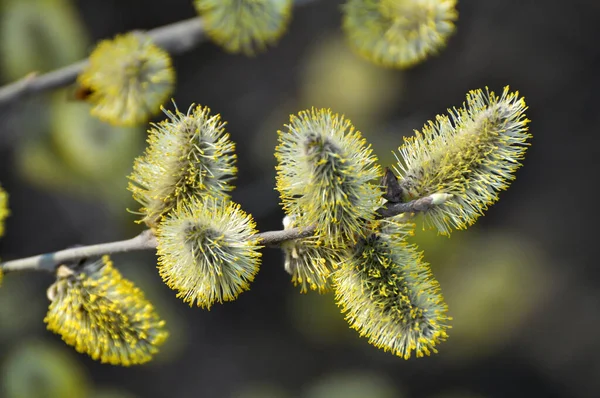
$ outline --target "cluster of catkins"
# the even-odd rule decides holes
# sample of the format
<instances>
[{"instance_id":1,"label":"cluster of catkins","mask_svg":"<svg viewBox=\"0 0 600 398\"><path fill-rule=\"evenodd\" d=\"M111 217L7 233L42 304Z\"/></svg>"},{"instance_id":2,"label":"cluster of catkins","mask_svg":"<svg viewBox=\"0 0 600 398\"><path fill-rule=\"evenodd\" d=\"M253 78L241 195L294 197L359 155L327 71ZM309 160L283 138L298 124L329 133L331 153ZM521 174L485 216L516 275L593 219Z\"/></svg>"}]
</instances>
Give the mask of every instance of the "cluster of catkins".
<instances>
[{"instance_id":1,"label":"cluster of catkins","mask_svg":"<svg viewBox=\"0 0 600 398\"><path fill-rule=\"evenodd\" d=\"M446 339L449 317L440 289L420 251L407 241L415 226L409 213L382 219L378 212L390 200L403 202L429 197L436 199L424 211L424 222L444 234L471 225L508 185L526 150L528 137L525 101L507 87L499 97L486 89L470 91L464 106L427 124L401 147L394 177L396 197L384 195L381 168L366 141L347 119L326 109L312 109L291 116L290 122L280 133L277 149L277 185L285 214L284 228L314 228L314 236L284 242L285 267L302 292L334 290L337 302L351 325L373 344L402 357L421 356L436 351L435 345ZM142 221L154 230L158 243L158 270L163 279L185 302L207 308L215 303L232 300L249 287L259 267L260 245L251 216L243 212L228 196L236 169L234 147L218 115L211 115L207 108L193 107L185 114L166 112L170 118L152 127L145 155L136 160L129 188L141 205Z\"/></svg>"},{"instance_id":2,"label":"cluster of catkins","mask_svg":"<svg viewBox=\"0 0 600 398\"><path fill-rule=\"evenodd\" d=\"M378 184L381 171L370 149L349 121L326 110L311 110L292 117L286 131L280 132L280 143L276 151L278 166L277 184L286 214L284 226L314 226L316 231L313 237L287 242L283 246L286 256L286 268L303 291L310 289L325 291L332 287L337 301L351 326L376 346L408 359L413 351L420 357L436 351L435 346L447 338L449 315L438 285L420 251L406 240L413 232L412 215L403 213L383 220L377 211L391 201L404 202L429 197L433 200L423 213L424 225L435 227L442 235L471 225L511 182L527 147L528 134L524 100L506 87L500 97L487 90L470 91L462 108L449 110L449 115L439 116L419 130L399 148L396 176L392 176L392 187Z\"/></svg>"},{"instance_id":3,"label":"cluster of catkins","mask_svg":"<svg viewBox=\"0 0 600 398\"><path fill-rule=\"evenodd\" d=\"M424 224L444 234L470 226L497 199L500 191L507 188L525 153L529 138L524 99L506 87L500 96L485 89L468 92L464 105L432 120L399 148L395 174L388 172L386 180L367 142L348 120L326 109L310 109L293 116L281 132L275 154L277 161L277 186L285 213L284 228L312 228L314 235L284 242L285 267L302 292L335 290L335 298L350 325L376 346L404 358L431 354L446 337L450 319L440 288L421 252L407 241L415 226L412 214L400 213L384 219L380 210L391 204L431 197L430 206L422 208ZM234 146L219 115L213 115L207 107L193 106L186 113L166 111L167 119L150 127L147 151L135 161L128 188L141 206L138 213L157 239L158 269L163 280L186 303L206 308L233 299L248 288L259 268L261 243L251 216L229 199L236 172ZM140 290L120 275L107 255L100 260L59 266L56 282L47 290L51 305L45 319L49 329L61 335L68 344L102 362L125 365L148 362L168 335L162 322ZM0 190L0 232L6 211L6 195Z\"/></svg>"}]
</instances>

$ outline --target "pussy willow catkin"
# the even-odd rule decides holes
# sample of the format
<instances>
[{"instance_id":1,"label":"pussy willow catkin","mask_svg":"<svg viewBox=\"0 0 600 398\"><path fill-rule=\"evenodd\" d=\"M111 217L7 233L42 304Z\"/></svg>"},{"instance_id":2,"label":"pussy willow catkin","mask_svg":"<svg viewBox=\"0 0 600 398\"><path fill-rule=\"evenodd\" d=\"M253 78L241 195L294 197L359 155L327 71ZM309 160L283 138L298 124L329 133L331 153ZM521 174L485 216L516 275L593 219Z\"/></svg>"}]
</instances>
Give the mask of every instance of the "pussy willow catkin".
<instances>
[{"instance_id":1,"label":"pussy willow catkin","mask_svg":"<svg viewBox=\"0 0 600 398\"><path fill-rule=\"evenodd\" d=\"M448 320L447 307L441 294L438 282L432 276L429 265L423 261L421 253L417 251L416 247L407 243L404 238L412 232L412 225L401 225L389 220L383 220L376 223L368 236L360 240L345 261L333 275L337 301L351 326L368 339L371 344L408 360L414 350L417 357L437 352L435 346L447 338Z\"/></svg>"},{"instance_id":2,"label":"pussy willow catkin","mask_svg":"<svg viewBox=\"0 0 600 398\"><path fill-rule=\"evenodd\" d=\"M526 104L518 92L512 92L506 87L500 97L487 89L470 91L462 108L449 110L449 116L437 116L435 122L430 121L413 137L405 139L405 143L399 150L399 162L396 168L405 200L419 198L440 192L453 195L451 199L425 213L426 224L436 227L440 233L447 234L453 229L463 229L472 224L489 206L497 200L499 191L506 189L514 178L514 171L520 167L530 138L527 125L529 121L525 116Z\"/></svg>"},{"instance_id":3,"label":"pussy willow catkin","mask_svg":"<svg viewBox=\"0 0 600 398\"><path fill-rule=\"evenodd\" d=\"M224 199L229 197L228 192L233 189L231 182L237 173L235 147L224 127L225 123L221 120L220 115L211 115L208 107L197 106L189 109L187 113L181 113L176 107L175 112L165 111L168 119L153 125L149 131L148 146L143 156L135 160L128 188L133 194L134 199L142 205L140 212L143 216L142 221L152 228L156 228L162 217L179 204L195 196L199 197L210 196Z\"/></svg>"},{"instance_id":4,"label":"pussy willow catkin","mask_svg":"<svg viewBox=\"0 0 600 398\"><path fill-rule=\"evenodd\" d=\"M216 302L232 301L242 292L248 289L259 269L260 255L258 240L252 236L256 235L255 224L251 216L243 211L238 204L228 201L211 198L200 199L192 197L178 205L160 225L157 234L158 269L161 276L167 285L178 292L177 297L192 305L209 308Z\"/></svg>"},{"instance_id":5,"label":"pussy willow catkin","mask_svg":"<svg viewBox=\"0 0 600 398\"><path fill-rule=\"evenodd\" d=\"M325 245L345 247L348 242L353 242L361 236L365 222L374 219L376 207L381 196L381 189L373 182L379 179L381 170L371 149L359 132L355 130L350 121L326 109L313 109L291 116L289 124L284 131L279 131L279 142L275 155L278 161L276 187L280 194L285 212L289 215L295 215L298 226L316 225L316 235Z\"/></svg>"},{"instance_id":6,"label":"pussy willow catkin","mask_svg":"<svg viewBox=\"0 0 600 398\"><path fill-rule=\"evenodd\" d=\"M161 106L170 96L174 88L175 74L169 54L154 44L149 37L133 33L116 36L113 40L105 40L99 43L89 58L89 64L78 77L78 83L84 88L90 91L88 101L94 105L90 113L104 121L117 125L134 125L146 122L149 117L159 112Z\"/></svg>"},{"instance_id":7,"label":"pussy willow catkin","mask_svg":"<svg viewBox=\"0 0 600 398\"><path fill-rule=\"evenodd\" d=\"M0 238L4 233L4 224L5 220L9 215L10 213L8 207L8 195L1 185L0 186Z\"/></svg>"},{"instance_id":8,"label":"pussy willow catkin","mask_svg":"<svg viewBox=\"0 0 600 398\"><path fill-rule=\"evenodd\" d=\"M276 43L285 31L290 19L293 0L195 0L194 4L199 13L203 18L204 26L211 39L220 45L226 50L233 53L241 52L247 55L253 55Z\"/></svg>"},{"instance_id":9,"label":"pussy willow catkin","mask_svg":"<svg viewBox=\"0 0 600 398\"><path fill-rule=\"evenodd\" d=\"M8 195L0 184L0 238L4 233L4 220L10 213L8 209ZM4 274L3 270L0 266L0 287L2 284Z\"/></svg>"},{"instance_id":10,"label":"pussy willow catkin","mask_svg":"<svg viewBox=\"0 0 600 398\"><path fill-rule=\"evenodd\" d=\"M101 260L84 265L81 270L72 270L63 265L59 269L57 280L48 291L48 295L51 300L47 315L44 320L47 324L48 329L60 335L66 343L73 346L78 352L87 354L95 360L110 364L127 366L144 363L151 360L168 336L164 327L165 323L157 315L152 305L144 296L143 292L119 273L108 256L104 256Z\"/></svg>"},{"instance_id":11,"label":"pussy willow catkin","mask_svg":"<svg viewBox=\"0 0 600 398\"><path fill-rule=\"evenodd\" d=\"M317 239L311 237L301 239L289 240L282 243L281 248L284 254L284 265L285 269L292 277L292 283L296 286L300 286L300 293L306 293L310 290L316 290L320 293L324 293L330 290L329 278L333 270L336 269L340 261L340 257L337 251L328 246L320 244ZM284 229L295 228L295 216L286 216L283 221Z\"/></svg>"},{"instance_id":12,"label":"pussy willow catkin","mask_svg":"<svg viewBox=\"0 0 600 398\"><path fill-rule=\"evenodd\" d=\"M456 0L348 0L343 8L343 27L351 47L364 57L381 66L402 68L414 65L437 51L444 46L448 38L455 28L454 22L459 18L456 9Z\"/></svg>"}]
</instances>

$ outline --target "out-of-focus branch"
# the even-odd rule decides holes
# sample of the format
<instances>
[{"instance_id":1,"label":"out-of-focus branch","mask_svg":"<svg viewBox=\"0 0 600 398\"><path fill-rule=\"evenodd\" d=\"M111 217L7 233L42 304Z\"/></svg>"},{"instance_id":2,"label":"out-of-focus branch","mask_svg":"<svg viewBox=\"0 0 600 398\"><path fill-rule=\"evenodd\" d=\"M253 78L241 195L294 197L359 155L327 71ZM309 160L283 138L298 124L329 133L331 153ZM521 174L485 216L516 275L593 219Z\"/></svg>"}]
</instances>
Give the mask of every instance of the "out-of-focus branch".
<instances>
[{"instance_id":1,"label":"out-of-focus branch","mask_svg":"<svg viewBox=\"0 0 600 398\"><path fill-rule=\"evenodd\" d=\"M145 250L156 249L157 241L151 230L145 230L136 237L126 240L72 248L50 253L4 262L0 262L0 266L4 272L9 272L27 270L39 270L52 271L61 263L78 260L84 258L116 253ZM416 213L425 211L436 205L443 203L439 198L440 193L405 203L389 203L378 210L378 217L387 218L404 213ZM260 239L260 245L275 247L286 241L308 237L314 234L315 228L311 227L296 228L258 233L255 237Z\"/></svg>"},{"instance_id":2,"label":"out-of-focus branch","mask_svg":"<svg viewBox=\"0 0 600 398\"><path fill-rule=\"evenodd\" d=\"M33 94L39 93L67 86L75 82L78 76L86 66L88 62L86 59L44 74L39 75L33 72L22 79L4 86L0 88L0 107ZM203 23L200 17L194 18L159 27L146 32L154 41L158 45L173 54L183 53L196 47L205 40L205 35ZM297 0L294 5L299 6L311 3L318 0Z\"/></svg>"}]
</instances>

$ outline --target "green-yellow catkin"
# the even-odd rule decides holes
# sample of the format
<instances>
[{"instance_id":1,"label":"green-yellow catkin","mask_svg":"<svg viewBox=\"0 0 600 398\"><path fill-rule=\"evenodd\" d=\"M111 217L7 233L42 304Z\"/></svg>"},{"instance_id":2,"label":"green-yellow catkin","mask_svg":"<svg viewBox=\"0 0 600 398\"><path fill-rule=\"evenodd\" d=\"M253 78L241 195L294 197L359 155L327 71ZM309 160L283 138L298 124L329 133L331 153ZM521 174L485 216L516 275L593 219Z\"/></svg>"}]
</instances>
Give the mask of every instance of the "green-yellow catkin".
<instances>
[{"instance_id":1,"label":"green-yellow catkin","mask_svg":"<svg viewBox=\"0 0 600 398\"><path fill-rule=\"evenodd\" d=\"M161 277L168 286L178 292L177 296L191 306L195 304L208 309L216 302L234 301L241 292L248 290L250 285L259 269L260 255L258 239L254 237L257 232L252 217L243 211L238 204L228 201L211 198L201 199L192 197L177 206L160 225L156 235L157 239L158 267Z\"/></svg>"},{"instance_id":2,"label":"green-yellow catkin","mask_svg":"<svg viewBox=\"0 0 600 398\"><path fill-rule=\"evenodd\" d=\"M457 0L348 0L343 9L343 28L352 48L365 58L381 66L399 68L406 68L422 61L430 55L438 52L445 44L448 38L455 30L454 24L458 17L456 9Z\"/></svg>"},{"instance_id":3,"label":"green-yellow catkin","mask_svg":"<svg viewBox=\"0 0 600 398\"><path fill-rule=\"evenodd\" d=\"M10 214L8 207L8 195L0 184L0 237L4 236L4 221ZM0 287L2 284L4 274L2 266L0 268Z\"/></svg>"},{"instance_id":4,"label":"green-yellow catkin","mask_svg":"<svg viewBox=\"0 0 600 398\"><path fill-rule=\"evenodd\" d=\"M137 125L145 122L153 115L159 112L161 106L170 96L174 88L175 74L169 54L154 44L149 37L134 32L117 36L112 40L105 40L99 43L89 58L89 63L78 78L78 83L84 88L90 91L88 101L94 105L90 113L102 120L115 125Z\"/></svg>"},{"instance_id":5,"label":"green-yellow catkin","mask_svg":"<svg viewBox=\"0 0 600 398\"><path fill-rule=\"evenodd\" d=\"M6 218L10 215L10 212L8 208L8 195L1 185L0 186L0 237L3 236L4 232L4 222Z\"/></svg>"},{"instance_id":6,"label":"green-yellow catkin","mask_svg":"<svg viewBox=\"0 0 600 398\"><path fill-rule=\"evenodd\" d=\"M142 221L152 228L156 228L163 216L180 203L187 201L191 197L202 197L209 196L225 199L229 198L228 192L234 188L231 182L237 171L235 149L235 145L224 128L225 124L218 115L211 115L209 107L191 106L186 114L176 108L174 113L165 110L168 119L153 125L149 131L148 146L143 156L139 157L135 160L128 188L132 193L135 200L142 205L140 212L143 217Z\"/></svg>"},{"instance_id":7,"label":"green-yellow catkin","mask_svg":"<svg viewBox=\"0 0 600 398\"><path fill-rule=\"evenodd\" d=\"M300 286L300 293L306 293L310 290L315 290L321 293L327 293L330 289L329 279L333 270L337 268L340 261L340 257L338 252L330 247L321 244L313 238L305 238L285 241L281 245L285 257L284 261L285 269L292 277L292 283L296 286ZM283 221L284 229L295 228L295 216L286 216Z\"/></svg>"},{"instance_id":8,"label":"green-yellow catkin","mask_svg":"<svg viewBox=\"0 0 600 398\"><path fill-rule=\"evenodd\" d=\"M343 247L361 237L365 223L375 218L375 210L382 193L380 187L373 182L379 179L381 170L374 155L359 131L355 130L350 121L326 109L299 112L298 116L292 115L286 131L279 131L279 142L275 155L278 161L277 170L277 186L286 215L297 215L297 225L302 227L315 225L317 235L323 244L334 247Z\"/></svg>"},{"instance_id":9,"label":"green-yellow catkin","mask_svg":"<svg viewBox=\"0 0 600 398\"><path fill-rule=\"evenodd\" d=\"M413 137L405 139L405 143L399 150L399 160L396 171L400 176L400 184L406 201L439 193L454 195L441 205L435 206L424 214L426 224L435 227L441 234L449 234L452 229L463 229L472 224L498 197L499 191L506 189L514 178L514 171L520 167L528 145L527 141L531 136L528 132L525 100L516 92L510 92L508 85L499 97L487 89L470 91L462 108L449 110L449 116L437 116L435 122L430 121Z\"/></svg>"},{"instance_id":10,"label":"green-yellow catkin","mask_svg":"<svg viewBox=\"0 0 600 398\"><path fill-rule=\"evenodd\" d=\"M412 233L413 224L399 224L389 220L382 220L375 224L369 236L359 242L341 266L333 275L336 299L351 327L355 329L372 344L407 360L414 350L417 357L437 353L436 346L447 338L448 321L452 319L447 316L447 307L441 294L438 282L433 278L429 265L423 261L422 253L418 252L415 246L407 243L405 237Z\"/></svg>"},{"instance_id":11,"label":"green-yellow catkin","mask_svg":"<svg viewBox=\"0 0 600 398\"><path fill-rule=\"evenodd\" d=\"M266 50L267 46L274 45L286 30L291 16L292 0L195 0L194 4L198 12L203 18L204 26L211 39L229 52L250 55Z\"/></svg>"},{"instance_id":12,"label":"green-yellow catkin","mask_svg":"<svg viewBox=\"0 0 600 398\"><path fill-rule=\"evenodd\" d=\"M144 296L143 292L119 273L108 256L104 256L101 260L84 265L82 269L73 270L65 266L58 267L57 280L48 291L48 296L51 301L47 315L44 320L47 324L48 329L60 335L65 342L75 348L78 352L87 354L95 360L116 365L127 366L149 362L169 335L164 328L165 324L156 313L152 305Z\"/></svg>"}]
</instances>

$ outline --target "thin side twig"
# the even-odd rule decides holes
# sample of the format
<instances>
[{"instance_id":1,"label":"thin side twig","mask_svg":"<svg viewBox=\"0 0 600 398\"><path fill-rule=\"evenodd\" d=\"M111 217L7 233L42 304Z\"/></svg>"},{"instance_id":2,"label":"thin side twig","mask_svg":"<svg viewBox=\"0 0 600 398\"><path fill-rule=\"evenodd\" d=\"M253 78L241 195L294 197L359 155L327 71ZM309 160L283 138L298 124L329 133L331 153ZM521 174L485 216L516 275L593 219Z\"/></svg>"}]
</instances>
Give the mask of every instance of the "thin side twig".
<instances>
[{"instance_id":1,"label":"thin side twig","mask_svg":"<svg viewBox=\"0 0 600 398\"><path fill-rule=\"evenodd\" d=\"M54 271L56 267L62 263L78 260L84 258L124 252L157 249L157 240L150 230L146 230L137 236L127 240L77 247L15 260L0 262L0 266L4 272L10 272L28 270ZM269 247L276 247L286 241L308 237L314 233L316 228L312 227L294 228L283 230L262 232L254 236L260 239L260 244ZM405 203L390 203L378 210L378 217L387 218L404 213L416 213L425 211L434 205L430 196Z\"/></svg>"},{"instance_id":2,"label":"thin side twig","mask_svg":"<svg viewBox=\"0 0 600 398\"><path fill-rule=\"evenodd\" d=\"M77 77L88 64L88 60L84 59L75 63L44 74L38 75L31 73L22 79L6 85L0 88L0 107L24 98L30 95L68 86L76 81ZM153 29L146 32L154 41L158 45L170 53L179 54L186 52L196 47L206 39L203 23L199 16ZM301 6L318 0L297 0L294 5Z\"/></svg>"}]
</instances>

